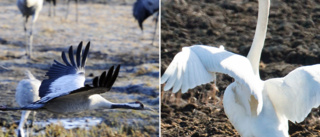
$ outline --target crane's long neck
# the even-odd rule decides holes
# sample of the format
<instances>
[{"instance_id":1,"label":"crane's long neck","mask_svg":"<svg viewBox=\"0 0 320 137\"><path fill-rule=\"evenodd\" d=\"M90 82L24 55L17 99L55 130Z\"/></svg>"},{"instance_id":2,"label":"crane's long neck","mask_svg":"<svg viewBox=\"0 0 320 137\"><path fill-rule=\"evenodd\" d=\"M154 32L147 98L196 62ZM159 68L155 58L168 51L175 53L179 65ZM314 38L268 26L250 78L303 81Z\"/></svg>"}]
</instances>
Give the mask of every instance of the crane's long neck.
<instances>
[{"instance_id":1,"label":"crane's long neck","mask_svg":"<svg viewBox=\"0 0 320 137\"><path fill-rule=\"evenodd\" d=\"M140 105L139 104L131 103L113 103L111 107L111 109L141 109Z\"/></svg>"},{"instance_id":2,"label":"crane's long neck","mask_svg":"<svg viewBox=\"0 0 320 137\"><path fill-rule=\"evenodd\" d=\"M100 109L98 108L103 109L142 109L141 105L140 104L135 102L129 103L113 103L105 99L101 96L96 94L97 95L91 95L89 98L90 102L89 109Z\"/></svg>"},{"instance_id":3,"label":"crane's long neck","mask_svg":"<svg viewBox=\"0 0 320 137\"><path fill-rule=\"evenodd\" d=\"M258 20L254 37L253 42L247 57L251 63L251 65L253 69L255 75L259 77L259 64L261 56L262 48L263 48L266 36L268 20L270 5L270 0L259 0L259 1Z\"/></svg>"}]
</instances>

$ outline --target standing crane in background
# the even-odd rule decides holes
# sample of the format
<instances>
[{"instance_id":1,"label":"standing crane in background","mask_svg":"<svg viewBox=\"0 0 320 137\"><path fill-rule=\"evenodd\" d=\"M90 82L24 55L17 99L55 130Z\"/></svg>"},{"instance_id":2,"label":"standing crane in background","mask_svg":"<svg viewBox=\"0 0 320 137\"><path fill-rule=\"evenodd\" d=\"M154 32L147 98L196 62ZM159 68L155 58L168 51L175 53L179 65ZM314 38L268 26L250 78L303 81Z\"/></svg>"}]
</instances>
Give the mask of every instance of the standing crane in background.
<instances>
[{"instance_id":1,"label":"standing crane in background","mask_svg":"<svg viewBox=\"0 0 320 137\"><path fill-rule=\"evenodd\" d=\"M41 82L32 75L30 71L27 70L26 73L26 77L27 75L28 79L24 79L19 82L17 87L16 90L15 97L16 101L20 107L26 106L40 99L39 96L39 88L41 84ZM23 128L26 122L28 117L31 112L30 110L22 111L20 122L18 128L18 137L23 137L25 136ZM36 113L34 110L33 115L33 121L35 121L35 117Z\"/></svg>"},{"instance_id":2,"label":"standing crane in background","mask_svg":"<svg viewBox=\"0 0 320 137\"><path fill-rule=\"evenodd\" d=\"M54 16L55 16L55 10L56 4L56 0L47 0L45 1L49 2L49 9L48 16L51 16L49 17ZM53 12L53 16L52 14Z\"/></svg>"},{"instance_id":3,"label":"standing crane in background","mask_svg":"<svg viewBox=\"0 0 320 137\"><path fill-rule=\"evenodd\" d=\"M51 12L53 12L53 16L55 16L55 8L57 3L55 2L58 0L47 0L45 1L49 2L50 8L49 6L49 11L48 16L52 16ZM75 0L76 4L76 20L78 23L78 1L80 0ZM65 18L67 19L69 12L69 5L71 0L67 0L67 7L66 16Z\"/></svg>"},{"instance_id":4,"label":"standing crane in background","mask_svg":"<svg viewBox=\"0 0 320 137\"><path fill-rule=\"evenodd\" d=\"M26 54L27 54L29 58L32 58L32 53L33 35L34 23L35 23L38 17L43 5L43 0L17 0L17 5L20 11L25 19L24 24L25 37L26 41ZM29 16L32 16L32 22L31 29L29 35L28 34L27 28L27 24ZM29 43L29 47L27 44L27 43Z\"/></svg>"},{"instance_id":5,"label":"standing crane in background","mask_svg":"<svg viewBox=\"0 0 320 137\"><path fill-rule=\"evenodd\" d=\"M78 4L79 0L75 0L76 6L76 22L78 22ZM66 19L67 19L69 12L69 5L71 0L68 0L67 3L67 8Z\"/></svg>"},{"instance_id":6,"label":"standing crane in background","mask_svg":"<svg viewBox=\"0 0 320 137\"><path fill-rule=\"evenodd\" d=\"M156 33L157 23L158 23L159 9L159 0L137 0L134 4L133 10L133 14L134 18L138 21L140 29L143 31L143 24L144 20L145 20L150 16L157 12L155 22L155 29L153 38L152 43L152 45L154 41L154 37Z\"/></svg>"},{"instance_id":7,"label":"standing crane in background","mask_svg":"<svg viewBox=\"0 0 320 137\"><path fill-rule=\"evenodd\" d=\"M49 78L42 81L39 91L39 95L41 99L30 104L22 107L15 107L9 108L5 106L0 107L0 110L6 111L7 110L32 110L36 111L41 110L46 110L55 113L63 114L79 112L87 110L92 110L100 108L105 109L116 109L120 108L125 109L148 110L153 110L150 108L146 107L139 101L127 103L113 103L107 100L98 94L104 93L110 90L116 79L120 70L120 64L114 69L113 65L108 72L103 72L100 76L93 79L92 86L88 85L84 85L85 81L85 65L90 46L90 41L86 47L82 54L82 41L78 47L76 53L76 61L74 58L74 52L72 46L70 46L69 51L69 62L64 51L61 56L64 64L54 60L54 63L46 74Z\"/></svg>"}]
</instances>

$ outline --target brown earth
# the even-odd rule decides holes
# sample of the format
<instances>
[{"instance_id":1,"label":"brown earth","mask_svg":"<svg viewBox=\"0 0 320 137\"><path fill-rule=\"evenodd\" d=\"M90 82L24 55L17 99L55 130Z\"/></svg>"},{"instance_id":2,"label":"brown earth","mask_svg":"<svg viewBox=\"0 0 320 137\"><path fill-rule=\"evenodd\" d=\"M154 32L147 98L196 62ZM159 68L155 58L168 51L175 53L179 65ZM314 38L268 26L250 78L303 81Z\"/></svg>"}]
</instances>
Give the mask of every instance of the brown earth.
<instances>
[{"instance_id":1,"label":"brown earth","mask_svg":"<svg viewBox=\"0 0 320 137\"><path fill-rule=\"evenodd\" d=\"M100 75L103 71L107 70L113 65L121 64L121 69L118 78L110 92L101 95L112 102L132 102L138 100L157 111L115 110L103 110L87 111L80 113L64 115L53 114L45 111L42 111L37 114L37 121L45 121L51 118L97 117L104 119L102 123L96 126L97 131L91 131L98 134L88 134L82 136L99 136L99 132L110 130L116 135L120 133L125 135L136 136L159 136L159 82L158 78L159 72L159 42L151 44L154 32L154 23L151 17L144 22L144 33L142 33L132 15L132 7L134 0L126 0L127 2L112 0L108 0L108 4L101 4L99 1L86 3L81 1L79 5L79 22L75 22L75 6L72 0L68 19L65 19L66 9L66 1L60 0L56 8L56 16L49 18L48 13L49 4L45 3L38 19L34 27L33 53L36 60L26 59L25 52L25 43L23 27L23 19L16 5L16 0L1 0L0 6L0 105L17 106L14 96L16 87L19 81L25 78L24 71L26 69L30 70L38 79L42 80L46 78L45 74L55 59L61 61L61 52L66 51L70 45L77 46L81 40L86 43L91 40L91 46L86 66L86 76L89 81L95 76ZM20 111L14 112L0 112L0 136L7 134L10 136L14 135L14 130L20 119ZM41 135L45 129L46 135L53 136L58 134L46 131L54 126L49 125L45 127L38 126L34 131L37 135ZM78 127L71 133L67 132L66 136L77 136ZM107 125L110 129L100 129L106 127L101 124ZM155 41L159 41L157 33ZM57 132L62 129L61 126ZM30 21L28 25L30 27Z\"/></svg>"},{"instance_id":2,"label":"brown earth","mask_svg":"<svg viewBox=\"0 0 320 137\"><path fill-rule=\"evenodd\" d=\"M161 75L165 70L177 52L181 51L181 47L199 44L210 45L215 46L224 45L227 50L246 56L250 48L255 30L258 8L257 0L201 0L197 1L187 0L185 4L167 0L162 2L161 39ZM262 54L260 66L260 75L263 80L284 76L294 69L300 66L320 63L320 2L316 0L294 0L290 1L286 0L272 0L268 28L267 36ZM161 114L161 132L163 137L176 136L240 136L228 120L224 112L222 105L223 94L226 86L232 82L232 78L225 75L218 75L217 80L217 86L221 92L214 93L210 84L204 85L191 90L187 93L182 95L172 95L170 92L162 93ZM290 123L289 132L291 136L320 136L319 108L313 110L303 122L295 124Z\"/></svg>"}]
</instances>

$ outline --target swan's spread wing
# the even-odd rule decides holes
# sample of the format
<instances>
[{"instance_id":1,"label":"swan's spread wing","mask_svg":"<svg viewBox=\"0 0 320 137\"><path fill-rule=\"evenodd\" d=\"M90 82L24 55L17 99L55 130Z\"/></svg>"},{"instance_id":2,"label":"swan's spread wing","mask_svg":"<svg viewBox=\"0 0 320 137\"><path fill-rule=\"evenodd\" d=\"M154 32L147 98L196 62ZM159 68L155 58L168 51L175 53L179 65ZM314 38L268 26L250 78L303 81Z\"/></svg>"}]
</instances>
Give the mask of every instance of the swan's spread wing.
<instances>
[{"instance_id":1,"label":"swan's spread wing","mask_svg":"<svg viewBox=\"0 0 320 137\"><path fill-rule=\"evenodd\" d=\"M176 55L171 63L163 75L161 79L161 84L166 83L164 89L165 91L171 89L173 86L173 92L177 92L181 89L183 94L189 89L202 84L208 83L214 80L213 74L216 72L227 74L235 79L238 83L246 86L249 92L245 98L250 101L251 95L259 102L258 113L262 110L262 92L263 84L259 78L254 75L251 65L248 59L244 57L227 51L222 48L211 47L207 46L199 45L188 47L184 47L181 52Z\"/></svg>"},{"instance_id":2,"label":"swan's spread wing","mask_svg":"<svg viewBox=\"0 0 320 137\"><path fill-rule=\"evenodd\" d=\"M207 71L205 67L200 59L197 54L193 51L191 47L184 47L182 51L177 54L166 70L161 79L161 84L166 83L164 88L165 92L173 87L173 92L177 92L181 89L183 94L184 93L188 91L187 90L195 87L199 85L209 83L209 82L214 80L214 72ZM200 45L199 48L201 48Z\"/></svg>"},{"instance_id":3,"label":"swan's spread wing","mask_svg":"<svg viewBox=\"0 0 320 137\"><path fill-rule=\"evenodd\" d=\"M176 55L171 63L163 75L161 79L161 84L166 83L164 90L168 90L173 87L173 92L176 92L181 89L183 94L189 89L202 84L208 83L214 80L214 73L217 72L227 74L234 78L238 82L242 84L248 85L249 88L254 87L253 82L252 82L255 78L252 70L251 65L247 58L227 51L220 48L199 45L188 47L184 47L181 52Z\"/></svg>"},{"instance_id":4,"label":"swan's spread wing","mask_svg":"<svg viewBox=\"0 0 320 137\"><path fill-rule=\"evenodd\" d=\"M266 81L264 90L268 92L270 98L275 108L278 115L283 116L292 121L296 122L300 122L304 120L306 116L310 113L311 109L320 105L320 65L314 65L310 66L299 67L291 72L286 76L282 78L278 78L272 79Z\"/></svg>"},{"instance_id":5,"label":"swan's spread wing","mask_svg":"<svg viewBox=\"0 0 320 137\"><path fill-rule=\"evenodd\" d=\"M85 71L84 69L90 45L90 41L87 45L85 49L81 55L82 49L82 42L81 42L78 47L76 53L76 60L75 60L72 46L70 46L69 51L69 57L70 63L68 60L64 52L62 52L62 56L61 54L62 59L65 64L59 62L55 60L54 59L54 63L46 74L47 77L48 75L48 79L43 80L40 87L39 92L39 97L43 97L51 93L60 92L69 92L84 86L85 77L84 76Z\"/></svg>"}]
</instances>

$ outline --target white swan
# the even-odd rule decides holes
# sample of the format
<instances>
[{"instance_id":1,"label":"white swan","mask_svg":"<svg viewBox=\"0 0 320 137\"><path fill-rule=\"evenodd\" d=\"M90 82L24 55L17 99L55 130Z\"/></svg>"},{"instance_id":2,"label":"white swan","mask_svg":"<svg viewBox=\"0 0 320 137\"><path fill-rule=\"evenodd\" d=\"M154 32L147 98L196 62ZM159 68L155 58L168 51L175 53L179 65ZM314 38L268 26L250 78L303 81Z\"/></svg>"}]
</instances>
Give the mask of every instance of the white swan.
<instances>
[{"instance_id":1,"label":"white swan","mask_svg":"<svg viewBox=\"0 0 320 137\"><path fill-rule=\"evenodd\" d=\"M270 4L270 0L259 0L259 10L257 27L253 42L247 58L218 48L201 45L197 45L189 47L184 47L174 58L161 78L161 84L166 83L164 90L170 90L173 86L173 93L181 90L183 94L190 88L213 81L215 72L225 73L233 77L236 80L226 88L223 101L225 111L230 121L241 136L256 136L263 137L289 136L288 131L288 120L295 122L300 122L304 120L312 108L320 105L320 70L320 65L305 66L295 69L286 76L282 78L277 78L261 81L259 74L259 64L261 53L263 47L266 34L269 11Z\"/></svg>"}]
</instances>

